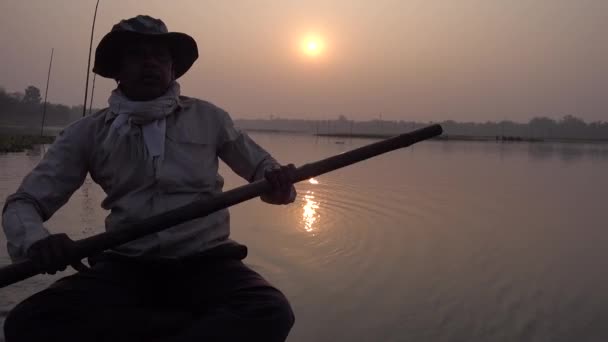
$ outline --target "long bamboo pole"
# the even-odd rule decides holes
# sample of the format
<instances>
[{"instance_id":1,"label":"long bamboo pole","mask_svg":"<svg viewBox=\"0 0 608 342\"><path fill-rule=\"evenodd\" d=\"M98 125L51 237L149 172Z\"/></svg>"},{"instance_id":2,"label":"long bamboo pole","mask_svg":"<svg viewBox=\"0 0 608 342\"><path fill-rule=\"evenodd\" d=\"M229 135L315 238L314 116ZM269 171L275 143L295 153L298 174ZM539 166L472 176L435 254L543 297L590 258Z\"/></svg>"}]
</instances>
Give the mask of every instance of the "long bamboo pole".
<instances>
[{"instance_id":1,"label":"long bamboo pole","mask_svg":"<svg viewBox=\"0 0 608 342\"><path fill-rule=\"evenodd\" d=\"M100 0L97 0L92 24L90 42L87 67L86 75L85 90L83 109L83 115L82 113L83 118L86 114L87 100L88 91L88 87L90 71L91 58L93 41L94 31L97 12L98 7L99 3Z\"/></svg>"},{"instance_id":2,"label":"long bamboo pole","mask_svg":"<svg viewBox=\"0 0 608 342\"><path fill-rule=\"evenodd\" d=\"M40 136L43 136L45 122L47 103L47 98L49 86L51 71L53 58L54 48L52 48L50 59L48 72L46 86L44 101L43 108L43 112L41 126Z\"/></svg>"},{"instance_id":3,"label":"long bamboo pole","mask_svg":"<svg viewBox=\"0 0 608 342\"><path fill-rule=\"evenodd\" d=\"M259 196L271 190L270 184L265 180L260 180L225 192L212 198L202 199L173 210L148 218L137 223L131 224L127 227L122 227L77 241L76 252L73 259L68 264L81 260L86 257L100 253L108 249L114 248L147 235L152 234L193 219L203 217L217 211ZM315 162L304 165L296 169L294 183L309 179L335 170L379 155L387 152L406 147L421 141L440 135L442 131L441 125L432 125L415 131L377 142L337 155ZM20 281L36 275L41 271L34 262L28 260L0 268L0 288Z\"/></svg>"},{"instance_id":4,"label":"long bamboo pole","mask_svg":"<svg viewBox=\"0 0 608 342\"><path fill-rule=\"evenodd\" d=\"M94 96L95 86L96 74L94 74L93 77L91 93L90 103L89 108L89 115L93 114L92 113L92 108Z\"/></svg>"}]
</instances>

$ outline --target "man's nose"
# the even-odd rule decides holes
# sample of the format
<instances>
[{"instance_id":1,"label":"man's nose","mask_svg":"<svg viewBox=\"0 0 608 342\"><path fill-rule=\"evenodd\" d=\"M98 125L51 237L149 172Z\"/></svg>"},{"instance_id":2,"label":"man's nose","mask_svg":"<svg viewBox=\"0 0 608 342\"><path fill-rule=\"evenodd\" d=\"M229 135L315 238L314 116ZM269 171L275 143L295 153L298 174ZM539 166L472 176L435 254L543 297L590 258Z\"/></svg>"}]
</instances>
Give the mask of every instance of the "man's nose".
<instances>
[{"instance_id":1,"label":"man's nose","mask_svg":"<svg viewBox=\"0 0 608 342\"><path fill-rule=\"evenodd\" d=\"M146 65L155 66L160 64L160 59L156 54L148 52L147 52L142 55L142 64Z\"/></svg>"}]
</instances>

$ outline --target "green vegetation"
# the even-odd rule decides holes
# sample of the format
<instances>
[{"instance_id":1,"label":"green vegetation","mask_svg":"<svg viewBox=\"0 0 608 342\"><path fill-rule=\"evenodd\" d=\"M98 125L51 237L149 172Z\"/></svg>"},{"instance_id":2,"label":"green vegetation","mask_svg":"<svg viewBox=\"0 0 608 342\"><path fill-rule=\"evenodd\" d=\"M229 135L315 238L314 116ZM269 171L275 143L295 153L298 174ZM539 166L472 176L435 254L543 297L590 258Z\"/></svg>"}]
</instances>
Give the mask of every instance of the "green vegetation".
<instances>
[{"instance_id":1,"label":"green vegetation","mask_svg":"<svg viewBox=\"0 0 608 342\"><path fill-rule=\"evenodd\" d=\"M271 131L309 133L321 136L376 138L383 138L392 136L417 129L433 123L438 123L442 125L444 133L440 139L447 140L462 140L485 141L491 140L511 142L516 141L536 142L541 141L596 142L608 142L608 121L586 122L581 119L571 115L567 115L557 120L545 117L535 117L525 124L506 120L497 122L458 122L450 120L438 122L427 122L378 120L356 121L347 119L343 114L336 119L332 120L318 120L284 119L272 117L268 119L236 119L235 124L242 129L250 131L261 130Z\"/></svg>"},{"instance_id":2,"label":"green vegetation","mask_svg":"<svg viewBox=\"0 0 608 342\"><path fill-rule=\"evenodd\" d=\"M512 142L542 142L543 140L536 138L532 138L508 136L477 136L455 135L449 135L445 134L440 136L432 138L431 140L454 141L489 141ZM314 134L320 137L349 138L385 139L392 137L398 134L353 134L339 133L321 134Z\"/></svg>"},{"instance_id":3,"label":"green vegetation","mask_svg":"<svg viewBox=\"0 0 608 342\"><path fill-rule=\"evenodd\" d=\"M42 136L20 135L0 135L0 153L13 152L20 152L25 150L30 149L35 145L42 144L49 144L53 142L55 138L51 136Z\"/></svg>"},{"instance_id":4,"label":"green vegetation","mask_svg":"<svg viewBox=\"0 0 608 342\"><path fill-rule=\"evenodd\" d=\"M44 103L42 100L40 90L34 86L29 86L22 92L16 92L10 93L0 86L0 128L5 127L9 127L21 130L18 132L10 132L10 134L31 134L35 132L40 132L40 128L43 122ZM82 117L83 105L75 106L68 106L60 104L46 103L46 114L44 118L44 124L45 130L49 127L52 129L57 127L61 128ZM21 131L29 131L26 133Z\"/></svg>"}]
</instances>

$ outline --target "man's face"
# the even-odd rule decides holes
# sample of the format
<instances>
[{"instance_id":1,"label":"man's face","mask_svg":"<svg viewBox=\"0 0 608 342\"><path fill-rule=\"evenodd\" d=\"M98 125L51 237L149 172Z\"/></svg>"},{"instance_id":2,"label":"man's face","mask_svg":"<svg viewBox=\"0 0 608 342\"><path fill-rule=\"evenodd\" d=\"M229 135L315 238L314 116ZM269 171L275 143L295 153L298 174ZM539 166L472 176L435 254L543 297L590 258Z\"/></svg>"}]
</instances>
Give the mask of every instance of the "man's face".
<instances>
[{"instance_id":1,"label":"man's face","mask_svg":"<svg viewBox=\"0 0 608 342\"><path fill-rule=\"evenodd\" d=\"M154 99L164 94L174 79L174 73L171 53L168 46L158 41L142 41L130 45L124 49L119 69L118 76L120 87L127 97L137 101L142 101Z\"/></svg>"}]
</instances>

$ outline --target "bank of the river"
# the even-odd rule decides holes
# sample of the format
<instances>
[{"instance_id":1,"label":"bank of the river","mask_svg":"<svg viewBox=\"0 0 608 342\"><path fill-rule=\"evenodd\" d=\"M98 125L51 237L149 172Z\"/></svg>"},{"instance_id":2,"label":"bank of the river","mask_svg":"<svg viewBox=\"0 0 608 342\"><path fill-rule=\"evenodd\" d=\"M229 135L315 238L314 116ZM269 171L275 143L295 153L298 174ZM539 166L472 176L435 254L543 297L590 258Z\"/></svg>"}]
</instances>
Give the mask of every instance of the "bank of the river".
<instances>
[{"instance_id":1,"label":"bank of the river","mask_svg":"<svg viewBox=\"0 0 608 342\"><path fill-rule=\"evenodd\" d=\"M591 143L608 143L608 139L576 139L554 138L546 139L511 136L476 136L454 135L444 134L440 136L433 138L433 140L454 141L486 141L509 142L543 142L566 143L582 143L586 144ZM396 135L394 134L369 134L363 133L351 134L332 133L328 134L314 134L319 137L348 138L386 139Z\"/></svg>"},{"instance_id":2,"label":"bank of the river","mask_svg":"<svg viewBox=\"0 0 608 342\"><path fill-rule=\"evenodd\" d=\"M0 153L13 152L20 152L25 150L30 149L35 145L44 144L49 144L54 141L55 137L51 136L18 135L0 135Z\"/></svg>"},{"instance_id":3,"label":"bank of the river","mask_svg":"<svg viewBox=\"0 0 608 342\"><path fill-rule=\"evenodd\" d=\"M453 135L443 134L443 135L433 138L435 140L443 140L466 141L507 141L530 142L542 142L542 139L534 138L521 137L503 136L475 136L457 135ZM384 139L389 138L396 135L394 134L375 134L359 133L355 134L337 133L331 133L329 134L316 134L316 136L330 137L343 138L359 138L380 139Z\"/></svg>"},{"instance_id":4,"label":"bank of the river","mask_svg":"<svg viewBox=\"0 0 608 342\"><path fill-rule=\"evenodd\" d=\"M491 141L502 142L520 142L537 143L541 142L558 143L581 143L585 144L594 143L608 143L608 138L604 139L547 138L526 137L516 136L485 136L463 135L444 134L432 140L453 141L474 141L487 142ZM306 131L299 131L275 129L243 128L244 131L255 133L272 133L295 134L307 135L308 134L319 137L323 137L343 139L353 138L374 139L386 139L394 136L398 133L313 133Z\"/></svg>"}]
</instances>

